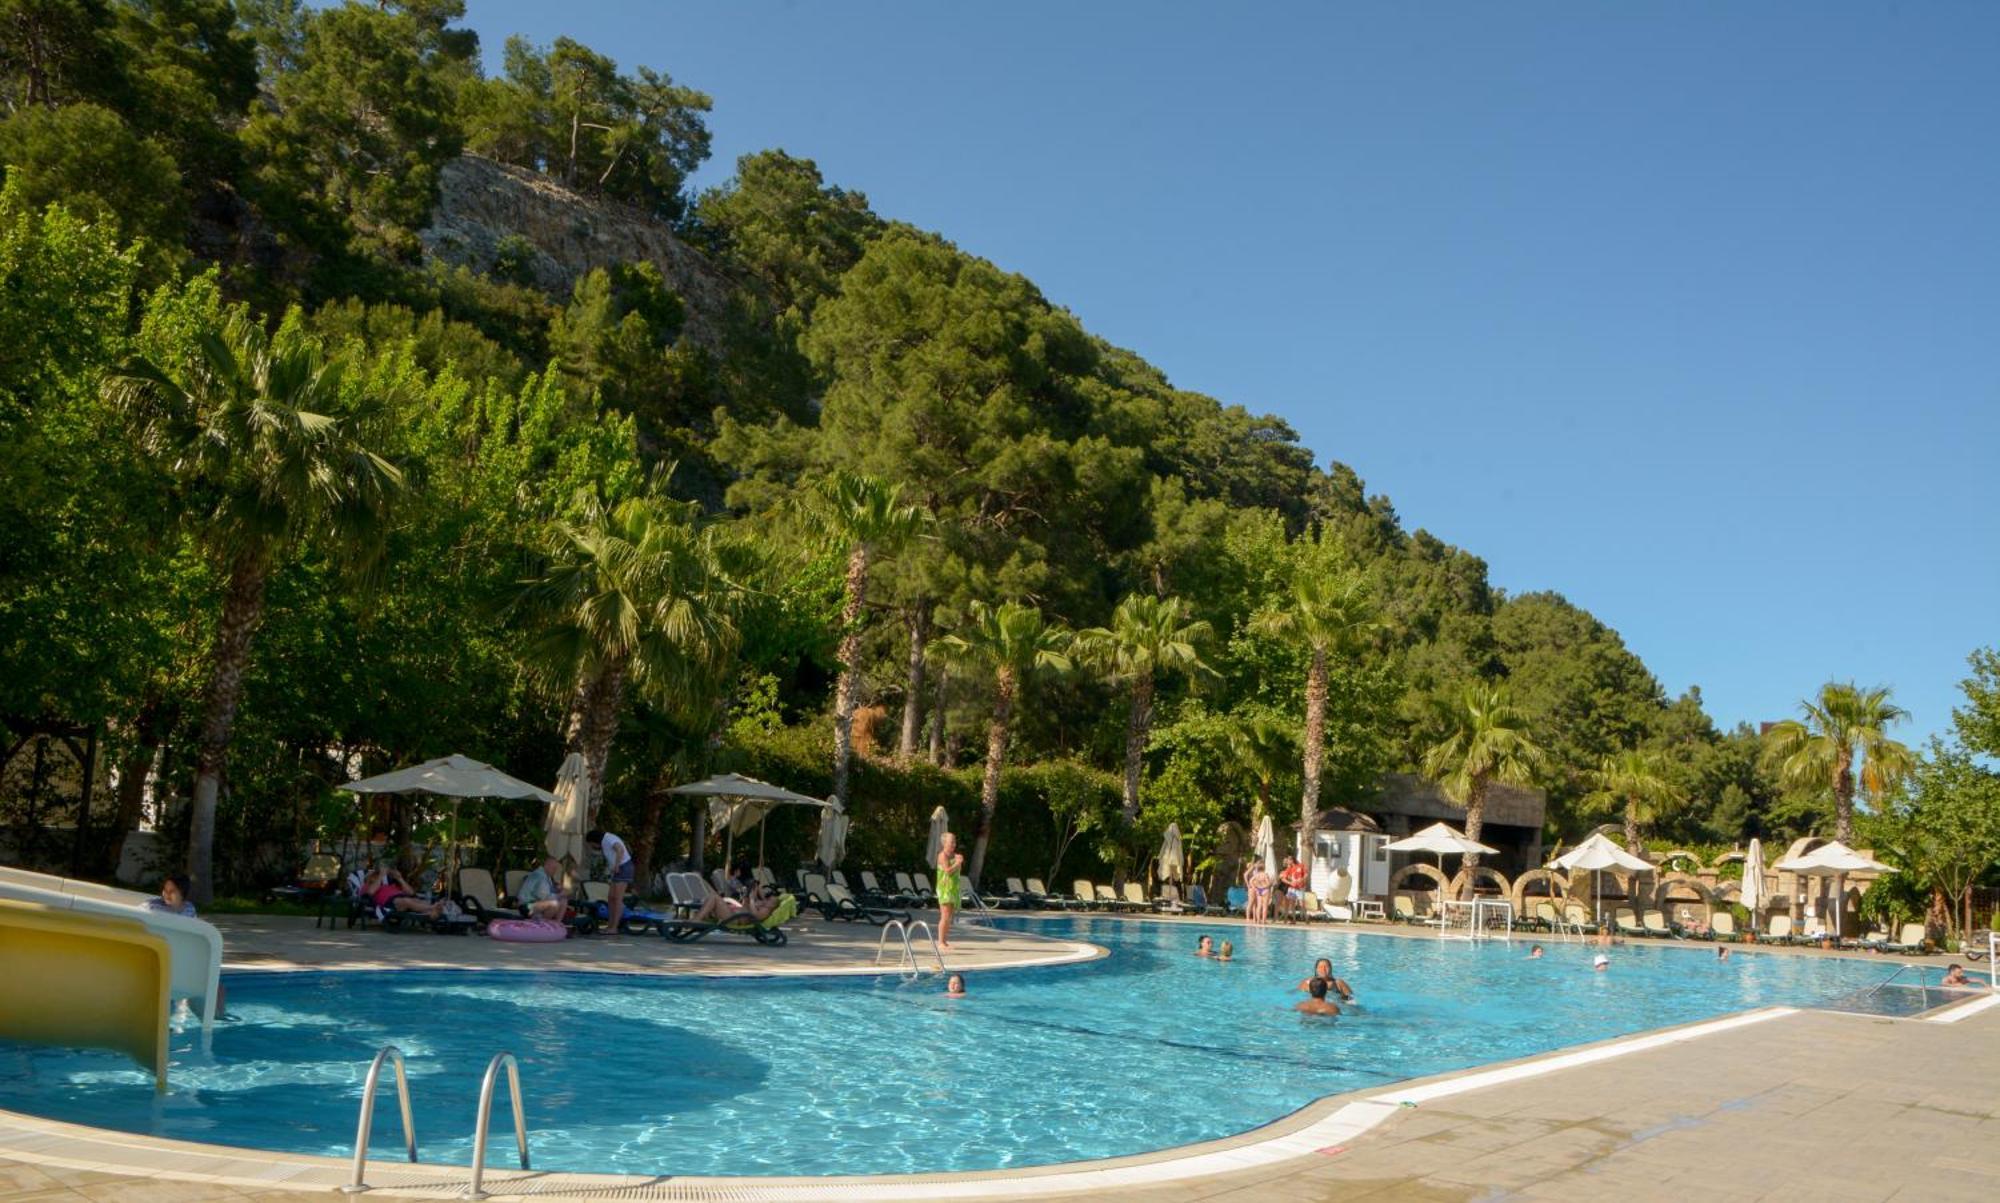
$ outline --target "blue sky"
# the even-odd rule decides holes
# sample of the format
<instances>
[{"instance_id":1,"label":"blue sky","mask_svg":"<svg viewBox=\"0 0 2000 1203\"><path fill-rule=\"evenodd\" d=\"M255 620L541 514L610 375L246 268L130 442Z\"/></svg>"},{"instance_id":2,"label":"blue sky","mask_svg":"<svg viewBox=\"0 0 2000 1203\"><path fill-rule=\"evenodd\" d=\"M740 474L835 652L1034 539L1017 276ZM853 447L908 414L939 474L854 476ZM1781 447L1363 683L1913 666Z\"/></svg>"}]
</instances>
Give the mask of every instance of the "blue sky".
<instances>
[{"instance_id":1,"label":"blue sky","mask_svg":"<svg viewBox=\"0 0 2000 1203\"><path fill-rule=\"evenodd\" d=\"M1719 722L1780 718L1829 677L1892 685L1913 716L1907 739L1947 727L1968 651L2000 640L2000 404L2000 72L2000 5L1988 3L1220 4L1133 2L674 4L470 0L468 19L495 57L506 34L575 37L631 66L647 64L714 95L712 184L745 152L774 146L817 160L829 179L1030 279L1099 334L1141 352L1181 385L1290 420L1317 455L1350 463L1404 518L1484 557L1500 587L1558 590L1619 631L1673 693L1696 683Z\"/></svg>"}]
</instances>

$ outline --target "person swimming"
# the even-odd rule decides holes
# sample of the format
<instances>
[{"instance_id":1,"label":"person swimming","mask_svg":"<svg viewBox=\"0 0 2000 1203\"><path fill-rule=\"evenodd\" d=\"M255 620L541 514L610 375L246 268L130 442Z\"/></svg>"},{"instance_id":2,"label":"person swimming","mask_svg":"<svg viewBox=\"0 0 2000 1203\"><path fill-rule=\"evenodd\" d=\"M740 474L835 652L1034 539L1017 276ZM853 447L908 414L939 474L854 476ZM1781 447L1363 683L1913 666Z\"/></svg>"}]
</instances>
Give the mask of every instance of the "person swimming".
<instances>
[{"instance_id":1,"label":"person swimming","mask_svg":"<svg viewBox=\"0 0 2000 1203\"><path fill-rule=\"evenodd\" d=\"M1320 958L1315 963L1313 975L1299 982L1298 989L1309 994L1313 981L1325 981L1330 992L1337 994L1341 1001L1348 1002L1353 1001L1353 993L1350 986L1345 981L1334 976L1330 959Z\"/></svg>"},{"instance_id":2,"label":"person swimming","mask_svg":"<svg viewBox=\"0 0 2000 1203\"><path fill-rule=\"evenodd\" d=\"M1303 1014L1317 1016L1337 1016L1341 1013L1340 1007L1328 998L1329 981L1325 978L1315 977L1310 980L1310 997L1294 1004L1294 1010Z\"/></svg>"},{"instance_id":3,"label":"person swimming","mask_svg":"<svg viewBox=\"0 0 2000 1203\"><path fill-rule=\"evenodd\" d=\"M1610 963L1610 959L1607 954L1599 953L1594 957L1593 964L1593 972L1604 972L1608 970Z\"/></svg>"},{"instance_id":4,"label":"person swimming","mask_svg":"<svg viewBox=\"0 0 2000 1203\"><path fill-rule=\"evenodd\" d=\"M1225 939L1220 945L1220 949L1215 959L1221 962L1228 962L1232 960L1233 952L1233 943Z\"/></svg>"},{"instance_id":5,"label":"person swimming","mask_svg":"<svg viewBox=\"0 0 2000 1203\"><path fill-rule=\"evenodd\" d=\"M951 973L947 979L946 990L947 997L956 998L962 998L967 996L964 977L959 973Z\"/></svg>"},{"instance_id":6,"label":"person swimming","mask_svg":"<svg viewBox=\"0 0 2000 1203\"><path fill-rule=\"evenodd\" d=\"M1195 955L1201 958L1211 958L1215 955L1213 947L1213 937L1204 935L1199 938Z\"/></svg>"},{"instance_id":7,"label":"person swimming","mask_svg":"<svg viewBox=\"0 0 2000 1203\"><path fill-rule=\"evenodd\" d=\"M1529 959L1541 959L1544 955L1544 948L1539 943L1532 946L1529 955Z\"/></svg>"},{"instance_id":8,"label":"person swimming","mask_svg":"<svg viewBox=\"0 0 2000 1203\"><path fill-rule=\"evenodd\" d=\"M1730 956L1730 950L1725 946L1718 946L1717 951L1717 959L1719 962L1728 960Z\"/></svg>"},{"instance_id":9,"label":"person swimming","mask_svg":"<svg viewBox=\"0 0 2000 1203\"><path fill-rule=\"evenodd\" d=\"M1968 977L1960 964L1952 963L1948 967L1946 972L1940 982L1941 986L1966 988L1975 987L1981 984Z\"/></svg>"}]
</instances>

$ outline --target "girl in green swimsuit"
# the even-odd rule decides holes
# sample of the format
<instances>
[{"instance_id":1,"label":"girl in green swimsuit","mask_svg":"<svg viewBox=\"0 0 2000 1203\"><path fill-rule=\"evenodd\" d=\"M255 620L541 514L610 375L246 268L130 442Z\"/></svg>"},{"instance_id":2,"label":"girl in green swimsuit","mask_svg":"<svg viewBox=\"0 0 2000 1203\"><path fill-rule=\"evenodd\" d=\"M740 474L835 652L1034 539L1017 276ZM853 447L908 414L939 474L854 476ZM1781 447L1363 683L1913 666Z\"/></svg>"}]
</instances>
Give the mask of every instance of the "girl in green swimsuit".
<instances>
[{"instance_id":1,"label":"girl in green swimsuit","mask_svg":"<svg viewBox=\"0 0 2000 1203\"><path fill-rule=\"evenodd\" d=\"M942 948L951 948L949 937L954 914L961 901L961 884L960 873L964 858L956 851L956 835L947 831L942 837L936 869L936 893L939 910L939 943Z\"/></svg>"}]
</instances>

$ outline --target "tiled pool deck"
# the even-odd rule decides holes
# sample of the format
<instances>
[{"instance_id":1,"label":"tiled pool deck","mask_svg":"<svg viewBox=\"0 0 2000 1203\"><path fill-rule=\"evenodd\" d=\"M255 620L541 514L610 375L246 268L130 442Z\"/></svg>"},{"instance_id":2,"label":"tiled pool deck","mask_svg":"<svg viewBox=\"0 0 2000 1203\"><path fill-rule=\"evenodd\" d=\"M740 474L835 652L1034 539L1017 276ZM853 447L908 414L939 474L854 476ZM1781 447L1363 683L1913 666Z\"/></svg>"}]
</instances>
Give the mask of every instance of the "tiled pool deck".
<instances>
[{"instance_id":1,"label":"tiled pool deck","mask_svg":"<svg viewBox=\"0 0 2000 1203\"><path fill-rule=\"evenodd\" d=\"M879 1179L664 1179L488 1172L494 1199L816 1200L1041 1198L1178 1202L1189 1200L1567 1200L1991 1200L2000 1194L2000 1006L1987 998L1916 1021L1779 1009L1321 1101L1276 1124L1230 1140L1133 1158L1022 1172ZM309 920L226 919L232 963L248 966L472 965L557 967L644 972L755 973L868 971L878 933L849 925L814 925L782 951L735 942L663 947L659 940L588 940L537 950L441 937L314 931ZM289 1200L332 1192L348 1167L328 1159L246 1154L72 1128L0 1112L0 1200ZM968 931L952 966L974 968L1085 956L1073 946L1005 933ZM466 1171L371 1162L372 1198L449 1198L465 1187ZM1135 1106L1200 1105L1148 1091Z\"/></svg>"}]
</instances>

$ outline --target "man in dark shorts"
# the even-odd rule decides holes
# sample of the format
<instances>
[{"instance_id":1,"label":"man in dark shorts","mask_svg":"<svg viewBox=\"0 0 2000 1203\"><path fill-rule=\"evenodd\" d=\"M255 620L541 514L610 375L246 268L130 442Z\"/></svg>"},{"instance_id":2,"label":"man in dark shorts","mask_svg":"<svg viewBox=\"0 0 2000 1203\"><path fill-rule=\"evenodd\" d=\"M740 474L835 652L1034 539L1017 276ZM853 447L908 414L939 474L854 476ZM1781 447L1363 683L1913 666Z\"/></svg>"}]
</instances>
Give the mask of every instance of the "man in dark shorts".
<instances>
[{"instance_id":1,"label":"man in dark shorts","mask_svg":"<svg viewBox=\"0 0 2000 1203\"><path fill-rule=\"evenodd\" d=\"M592 851L601 853L605 859L610 890L608 925L608 934L615 936L620 935L624 895L634 880L635 864L625 843L619 836L600 830L593 830L587 833L585 843Z\"/></svg>"}]
</instances>

